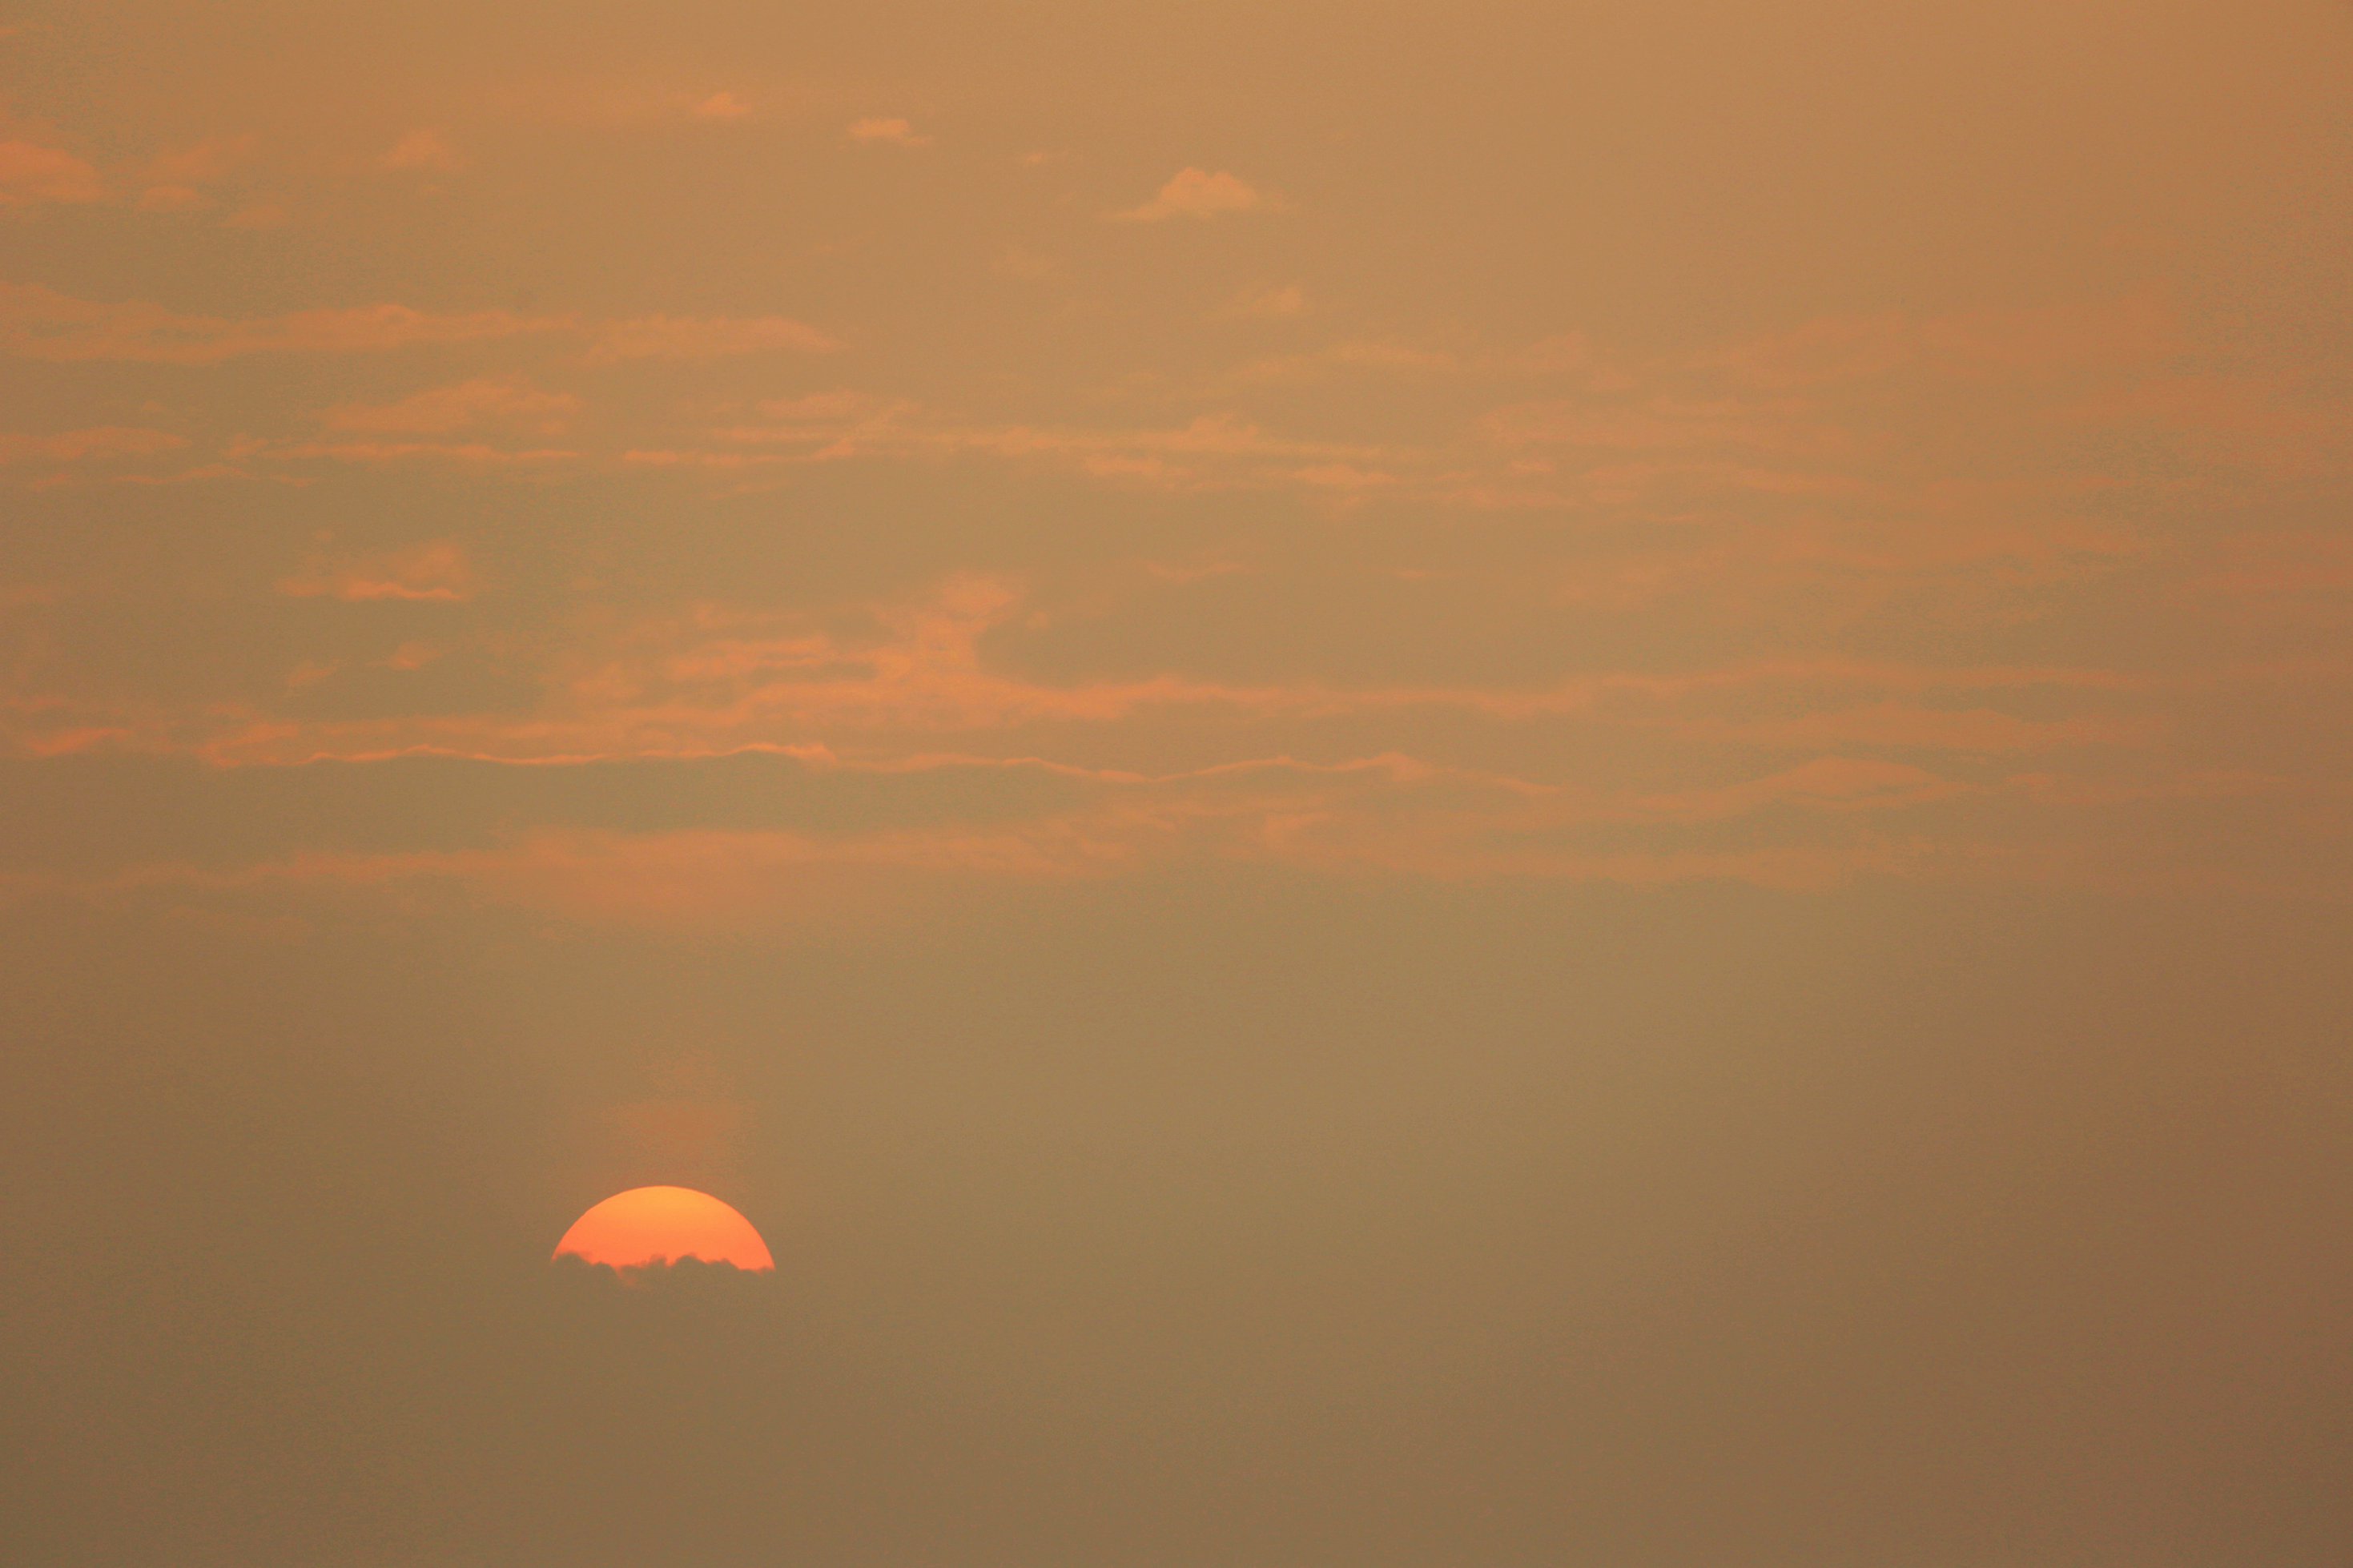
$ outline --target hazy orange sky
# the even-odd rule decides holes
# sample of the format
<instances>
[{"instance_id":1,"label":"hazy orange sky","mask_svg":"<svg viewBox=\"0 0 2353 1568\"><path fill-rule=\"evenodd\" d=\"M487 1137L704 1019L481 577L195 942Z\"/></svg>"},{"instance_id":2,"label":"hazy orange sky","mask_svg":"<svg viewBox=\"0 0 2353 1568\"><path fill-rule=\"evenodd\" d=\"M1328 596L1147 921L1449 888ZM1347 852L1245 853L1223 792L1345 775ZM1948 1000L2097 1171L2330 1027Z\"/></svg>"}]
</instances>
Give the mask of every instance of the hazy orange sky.
<instances>
[{"instance_id":1,"label":"hazy orange sky","mask_svg":"<svg viewBox=\"0 0 2353 1568\"><path fill-rule=\"evenodd\" d=\"M2337 3L960 4L74 4L0 11L0 1427L10 1529L58 1563L706 1562L2337 1567L2353 1531L2353 11ZM705 1186L752 1218L779 1263L755 1292L615 1307L543 1260L590 1203L644 1183Z\"/></svg>"}]
</instances>

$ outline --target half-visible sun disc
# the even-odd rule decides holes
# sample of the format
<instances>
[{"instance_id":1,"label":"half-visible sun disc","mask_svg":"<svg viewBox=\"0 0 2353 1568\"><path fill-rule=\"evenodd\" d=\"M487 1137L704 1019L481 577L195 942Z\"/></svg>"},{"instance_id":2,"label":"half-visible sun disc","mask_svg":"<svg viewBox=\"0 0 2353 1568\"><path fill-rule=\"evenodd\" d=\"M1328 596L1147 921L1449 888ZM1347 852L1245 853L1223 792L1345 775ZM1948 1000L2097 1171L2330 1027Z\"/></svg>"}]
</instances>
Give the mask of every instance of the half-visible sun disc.
<instances>
[{"instance_id":1,"label":"half-visible sun disc","mask_svg":"<svg viewBox=\"0 0 2353 1568\"><path fill-rule=\"evenodd\" d=\"M772 1255L756 1229L735 1208L711 1195L683 1187L658 1185L628 1190L596 1204L579 1217L558 1242L554 1257L576 1256L587 1262L623 1268L670 1263L689 1257L709 1263L727 1263L744 1270L772 1270Z\"/></svg>"}]
</instances>

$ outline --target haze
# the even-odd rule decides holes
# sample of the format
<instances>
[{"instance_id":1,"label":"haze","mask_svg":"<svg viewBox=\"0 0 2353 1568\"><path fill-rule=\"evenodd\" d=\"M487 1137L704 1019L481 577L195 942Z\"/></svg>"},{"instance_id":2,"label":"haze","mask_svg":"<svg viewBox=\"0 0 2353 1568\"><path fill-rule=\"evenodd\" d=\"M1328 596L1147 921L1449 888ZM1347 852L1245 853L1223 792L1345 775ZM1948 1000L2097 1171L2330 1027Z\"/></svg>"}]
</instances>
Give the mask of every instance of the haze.
<instances>
[{"instance_id":1,"label":"haze","mask_svg":"<svg viewBox=\"0 0 2353 1568\"><path fill-rule=\"evenodd\" d=\"M941 1568L2342 1568L2353 1532L2353 13L2336 4L72 4L0 14L0 1528L11 1562L102 1565L939 1564ZM589 1205L647 1184L714 1193L759 1227L774 1277L694 1267L630 1287L548 1253Z\"/></svg>"}]
</instances>

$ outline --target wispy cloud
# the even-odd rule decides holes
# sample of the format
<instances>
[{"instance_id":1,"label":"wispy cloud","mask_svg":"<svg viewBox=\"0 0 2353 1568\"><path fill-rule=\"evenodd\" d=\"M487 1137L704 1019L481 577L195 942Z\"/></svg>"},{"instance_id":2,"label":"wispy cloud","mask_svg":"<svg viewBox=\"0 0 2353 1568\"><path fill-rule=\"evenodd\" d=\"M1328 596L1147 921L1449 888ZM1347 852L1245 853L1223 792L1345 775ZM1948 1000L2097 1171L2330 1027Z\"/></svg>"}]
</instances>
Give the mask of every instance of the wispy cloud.
<instances>
[{"instance_id":1,"label":"wispy cloud","mask_svg":"<svg viewBox=\"0 0 2353 1568\"><path fill-rule=\"evenodd\" d=\"M776 352L827 353L839 346L828 334L807 323L783 315L692 318L656 315L608 322L585 322L575 317L528 316L503 310L437 312L388 303L245 319L182 313L155 303L89 301L41 285L0 283L0 352L24 358L66 363L104 361L206 365L257 353L372 353L419 345L480 343L530 335L573 334L588 338L587 362L599 364L635 361L699 361Z\"/></svg>"},{"instance_id":2,"label":"wispy cloud","mask_svg":"<svg viewBox=\"0 0 2353 1568\"><path fill-rule=\"evenodd\" d=\"M805 322L781 316L716 318L691 318L655 315L610 324L598 331L589 352L590 363L602 363L638 360L698 361L775 352L825 353L838 347L829 336Z\"/></svg>"},{"instance_id":3,"label":"wispy cloud","mask_svg":"<svg viewBox=\"0 0 2353 1568\"><path fill-rule=\"evenodd\" d=\"M277 584L279 593L294 597L332 597L351 601L392 600L455 602L470 597L475 590L476 575L464 550L455 542L442 541L425 543L402 552L341 562L315 562Z\"/></svg>"},{"instance_id":4,"label":"wispy cloud","mask_svg":"<svg viewBox=\"0 0 2353 1568\"><path fill-rule=\"evenodd\" d=\"M185 437L147 427L99 426L44 436L0 432L0 463L43 459L63 462L78 462L153 455L185 448L190 444Z\"/></svg>"},{"instance_id":5,"label":"wispy cloud","mask_svg":"<svg viewBox=\"0 0 2353 1568\"><path fill-rule=\"evenodd\" d=\"M330 353L379 352L420 344L473 342L567 329L572 323L553 318L531 318L498 310L441 314L393 304L309 310L256 320L184 314L150 302L90 302L40 285L0 283L0 351L26 358L64 363L106 361L206 364L258 353Z\"/></svg>"},{"instance_id":6,"label":"wispy cloud","mask_svg":"<svg viewBox=\"0 0 2353 1568\"><path fill-rule=\"evenodd\" d=\"M326 427L341 431L419 434L444 434L484 424L517 427L544 436L560 433L582 405L575 395L545 391L519 376L478 378L449 386L427 389L385 405L343 404L320 416Z\"/></svg>"}]
</instances>

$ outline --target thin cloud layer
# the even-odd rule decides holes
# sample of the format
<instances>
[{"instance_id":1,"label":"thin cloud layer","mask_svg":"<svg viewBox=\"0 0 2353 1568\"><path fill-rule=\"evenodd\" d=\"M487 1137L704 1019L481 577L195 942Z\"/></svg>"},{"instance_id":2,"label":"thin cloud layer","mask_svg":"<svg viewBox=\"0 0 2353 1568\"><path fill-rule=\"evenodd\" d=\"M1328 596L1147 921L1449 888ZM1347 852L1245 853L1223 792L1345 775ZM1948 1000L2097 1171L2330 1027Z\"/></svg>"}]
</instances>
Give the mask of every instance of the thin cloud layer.
<instances>
[{"instance_id":1,"label":"thin cloud layer","mask_svg":"<svg viewBox=\"0 0 2353 1568\"><path fill-rule=\"evenodd\" d=\"M323 425L334 430L443 435L483 424L517 427L540 435L560 434L583 405L578 395L541 390L522 377L484 377L452 385L421 391L391 403L380 405L345 404L329 409L320 416Z\"/></svg>"},{"instance_id":2,"label":"thin cloud layer","mask_svg":"<svg viewBox=\"0 0 2353 1568\"><path fill-rule=\"evenodd\" d=\"M185 314L145 301L110 303L83 300L44 286L0 282L0 352L27 359L58 363L119 362L198 366L259 353L327 354L378 353L417 345L470 343L563 329L565 322L495 310L438 314L394 304L297 311L282 316L248 320Z\"/></svg>"},{"instance_id":3,"label":"thin cloud layer","mask_svg":"<svg viewBox=\"0 0 2353 1568\"><path fill-rule=\"evenodd\" d=\"M326 595L348 601L392 600L455 602L470 596L475 587L475 574L461 546L441 540L383 556L335 563L318 563L278 582L278 592L297 598Z\"/></svg>"},{"instance_id":4,"label":"thin cloud layer","mask_svg":"<svg viewBox=\"0 0 2353 1568\"><path fill-rule=\"evenodd\" d=\"M641 360L702 361L777 352L827 353L838 346L829 336L803 322L781 316L745 318L687 318L656 315L613 324L598 332L588 353L591 363L610 363Z\"/></svg>"}]
</instances>

